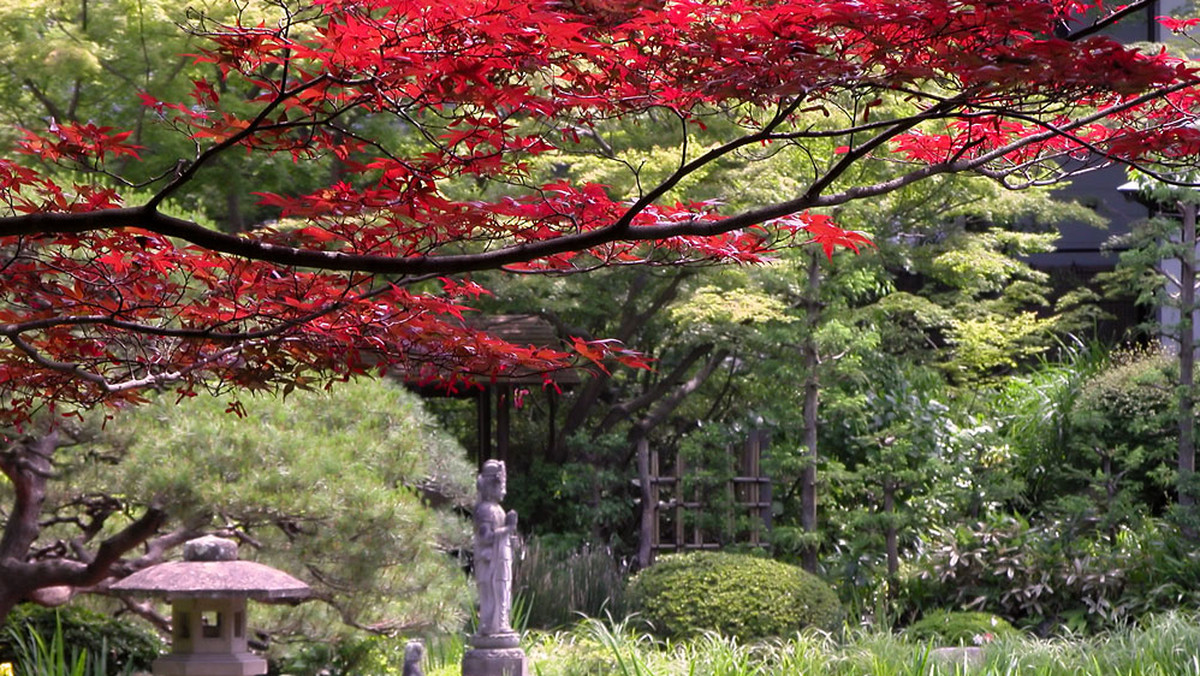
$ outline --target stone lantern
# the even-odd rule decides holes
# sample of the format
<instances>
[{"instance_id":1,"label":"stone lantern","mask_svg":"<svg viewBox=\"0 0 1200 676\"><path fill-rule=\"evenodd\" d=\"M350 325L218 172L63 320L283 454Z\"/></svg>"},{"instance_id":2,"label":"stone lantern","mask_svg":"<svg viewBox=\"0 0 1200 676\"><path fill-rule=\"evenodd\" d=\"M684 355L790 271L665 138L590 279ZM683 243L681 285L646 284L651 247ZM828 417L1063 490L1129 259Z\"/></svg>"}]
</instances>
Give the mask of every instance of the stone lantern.
<instances>
[{"instance_id":1,"label":"stone lantern","mask_svg":"<svg viewBox=\"0 0 1200 676\"><path fill-rule=\"evenodd\" d=\"M154 661L151 672L157 676L254 676L267 673L267 660L249 652L247 640L247 600L272 601L299 601L309 596L310 588L303 581L261 563L237 560L237 544L233 541L212 536L205 536L185 543L183 561L162 563L139 571L112 585L113 592L165 597L172 607L172 652Z\"/></svg>"}]
</instances>

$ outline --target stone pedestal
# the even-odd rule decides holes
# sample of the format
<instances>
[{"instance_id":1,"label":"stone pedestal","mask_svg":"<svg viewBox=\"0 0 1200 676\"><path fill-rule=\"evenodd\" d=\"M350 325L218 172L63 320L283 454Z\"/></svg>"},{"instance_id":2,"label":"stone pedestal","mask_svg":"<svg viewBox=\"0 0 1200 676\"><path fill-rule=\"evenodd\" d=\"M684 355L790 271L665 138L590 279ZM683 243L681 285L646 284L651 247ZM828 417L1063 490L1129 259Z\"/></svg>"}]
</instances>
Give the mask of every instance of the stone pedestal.
<instances>
[{"instance_id":1,"label":"stone pedestal","mask_svg":"<svg viewBox=\"0 0 1200 676\"><path fill-rule=\"evenodd\" d=\"M266 659L250 654L188 654L184 655L172 654L155 659L152 666L152 673L156 676L258 676L267 673L268 665Z\"/></svg>"},{"instance_id":2,"label":"stone pedestal","mask_svg":"<svg viewBox=\"0 0 1200 676\"><path fill-rule=\"evenodd\" d=\"M462 665L462 676L528 676L528 661L524 652L519 646L519 636L515 633L469 637L469 642L472 648L464 654Z\"/></svg>"}]
</instances>

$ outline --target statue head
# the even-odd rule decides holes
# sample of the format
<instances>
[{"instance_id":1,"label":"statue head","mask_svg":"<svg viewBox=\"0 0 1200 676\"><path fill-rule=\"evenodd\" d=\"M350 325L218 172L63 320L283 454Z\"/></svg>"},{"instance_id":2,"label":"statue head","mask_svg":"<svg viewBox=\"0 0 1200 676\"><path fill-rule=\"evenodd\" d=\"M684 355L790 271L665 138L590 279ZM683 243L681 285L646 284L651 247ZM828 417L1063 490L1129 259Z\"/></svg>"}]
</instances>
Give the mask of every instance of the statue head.
<instances>
[{"instance_id":1,"label":"statue head","mask_svg":"<svg viewBox=\"0 0 1200 676\"><path fill-rule=\"evenodd\" d=\"M504 462L497 460L487 460L483 465L477 480L477 489L481 499L499 503L504 497L506 493L506 471Z\"/></svg>"}]
</instances>

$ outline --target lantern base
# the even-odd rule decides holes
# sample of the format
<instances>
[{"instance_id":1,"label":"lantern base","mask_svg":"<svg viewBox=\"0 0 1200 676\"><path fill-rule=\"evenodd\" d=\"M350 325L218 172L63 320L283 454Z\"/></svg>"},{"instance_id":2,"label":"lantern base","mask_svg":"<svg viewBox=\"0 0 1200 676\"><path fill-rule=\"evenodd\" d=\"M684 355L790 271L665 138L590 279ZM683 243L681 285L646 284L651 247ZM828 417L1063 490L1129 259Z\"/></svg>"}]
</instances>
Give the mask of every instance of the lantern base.
<instances>
[{"instance_id":1,"label":"lantern base","mask_svg":"<svg viewBox=\"0 0 1200 676\"><path fill-rule=\"evenodd\" d=\"M195 653L193 654L172 654L159 658L153 662L151 671L154 676L258 676L267 672L267 660L249 653L233 654L218 654Z\"/></svg>"}]
</instances>

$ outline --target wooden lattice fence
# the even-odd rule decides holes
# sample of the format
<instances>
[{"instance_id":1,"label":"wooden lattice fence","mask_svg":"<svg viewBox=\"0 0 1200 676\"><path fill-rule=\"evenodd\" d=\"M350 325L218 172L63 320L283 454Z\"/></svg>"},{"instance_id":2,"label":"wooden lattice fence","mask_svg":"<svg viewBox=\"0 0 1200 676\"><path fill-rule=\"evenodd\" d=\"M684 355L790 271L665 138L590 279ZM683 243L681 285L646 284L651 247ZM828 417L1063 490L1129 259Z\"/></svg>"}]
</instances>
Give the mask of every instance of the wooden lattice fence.
<instances>
[{"instance_id":1,"label":"wooden lattice fence","mask_svg":"<svg viewBox=\"0 0 1200 676\"><path fill-rule=\"evenodd\" d=\"M733 476L724 485L725 499L717 502L694 486L688 491L688 473L693 470L678 452L666 457L644 440L639 445L637 458L641 491L642 514L638 562L643 567L649 565L658 553L705 549L718 549L733 544L768 547L772 515L772 483L763 468L762 460L770 442L766 432L753 432L740 449L731 449L726 458L733 466Z\"/></svg>"}]
</instances>

